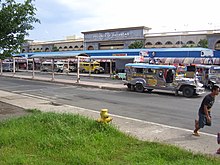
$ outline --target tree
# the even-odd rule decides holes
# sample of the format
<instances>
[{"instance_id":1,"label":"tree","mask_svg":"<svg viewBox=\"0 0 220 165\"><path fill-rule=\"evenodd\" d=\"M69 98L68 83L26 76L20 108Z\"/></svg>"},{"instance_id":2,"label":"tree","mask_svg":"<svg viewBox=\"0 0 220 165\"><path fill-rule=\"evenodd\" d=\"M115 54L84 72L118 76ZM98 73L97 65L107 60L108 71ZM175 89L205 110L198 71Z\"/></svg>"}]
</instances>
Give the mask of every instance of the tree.
<instances>
[{"instance_id":1,"label":"tree","mask_svg":"<svg viewBox=\"0 0 220 165\"><path fill-rule=\"evenodd\" d=\"M13 0L0 0L0 57L1 59L5 59L6 57L10 57L12 53L17 53L20 49L22 44L25 43L25 36L29 36L28 30L33 30L34 28L32 24L35 23L40 23L39 19L35 18L35 13L36 9L32 2L35 0L26 0L22 3L18 3Z\"/></svg>"},{"instance_id":2,"label":"tree","mask_svg":"<svg viewBox=\"0 0 220 165\"><path fill-rule=\"evenodd\" d=\"M143 48L144 46L144 45L143 41L136 41L132 43L127 47L130 49L134 49Z\"/></svg>"},{"instance_id":3,"label":"tree","mask_svg":"<svg viewBox=\"0 0 220 165\"><path fill-rule=\"evenodd\" d=\"M200 40L197 45L199 47L208 48L208 40L206 39L200 39Z\"/></svg>"},{"instance_id":4,"label":"tree","mask_svg":"<svg viewBox=\"0 0 220 165\"><path fill-rule=\"evenodd\" d=\"M56 52L60 50L55 46L52 47L52 52Z\"/></svg>"}]
</instances>

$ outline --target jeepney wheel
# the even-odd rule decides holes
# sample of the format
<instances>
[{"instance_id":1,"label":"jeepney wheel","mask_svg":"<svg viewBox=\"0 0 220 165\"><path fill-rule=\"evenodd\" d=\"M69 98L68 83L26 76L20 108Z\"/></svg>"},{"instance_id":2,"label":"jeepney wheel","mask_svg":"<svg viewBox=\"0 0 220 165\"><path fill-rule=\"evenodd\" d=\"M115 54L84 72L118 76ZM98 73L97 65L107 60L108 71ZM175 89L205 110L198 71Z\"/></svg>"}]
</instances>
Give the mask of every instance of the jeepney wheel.
<instances>
[{"instance_id":1,"label":"jeepney wheel","mask_svg":"<svg viewBox=\"0 0 220 165\"><path fill-rule=\"evenodd\" d=\"M190 87L187 86L183 88L182 93L183 91L183 96L188 97L188 98L193 96L194 93L194 89L191 87Z\"/></svg>"},{"instance_id":2,"label":"jeepney wheel","mask_svg":"<svg viewBox=\"0 0 220 165\"><path fill-rule=\"evenodd\" d=\"M128 91L129 90L131 90L131 84L127 84Z\"/></svg>"},{"instance_id":3,"label":"jeepney wheel","mask_svg":"<svg viewBox=\"0 0 220 165\"><path fill-rule=\"evenodd\" d=\"M136 84L135 89L137 92L144 92L144 88L142 84L138 83L140 84Z\"/></svg>"},{"instance_id":4,"label":"jeepney wheel","mask_svg":"<svg viewBox=\"0 0 220 165\"><path fill-rule=\"evenodd\" d=\"M99 74L99 70L95 70L94 72L95 74Z\"/></svg>"}]
</instances>

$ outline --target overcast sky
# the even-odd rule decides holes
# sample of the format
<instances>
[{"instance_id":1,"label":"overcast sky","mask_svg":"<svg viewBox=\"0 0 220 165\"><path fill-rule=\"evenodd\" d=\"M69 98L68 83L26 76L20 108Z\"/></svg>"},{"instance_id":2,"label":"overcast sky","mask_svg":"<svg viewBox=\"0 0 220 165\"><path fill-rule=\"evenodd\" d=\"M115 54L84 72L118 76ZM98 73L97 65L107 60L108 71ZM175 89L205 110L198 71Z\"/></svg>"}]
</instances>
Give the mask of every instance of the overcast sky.
<instances>
[{"instance_id":1,"label":"overcast sky","mask_svg":"<svg viewBox=\"0 0 220 165\"><path fill-rule=\"evenodd\" d=\"M31 31L29 36L26 38L38 41L44 41L61 40L68 36L76 35L78 37L84 37L80 32L95 30L140 26L144 26L152 28L151 32L161 32L187 30L217 29L220 29L219 8L219 2L215 0L152 0L35 0L34 4L37 9L37 13L36 17L40 19L41 24L34 24L35 29Z\"/></svg>"}]
</instances>

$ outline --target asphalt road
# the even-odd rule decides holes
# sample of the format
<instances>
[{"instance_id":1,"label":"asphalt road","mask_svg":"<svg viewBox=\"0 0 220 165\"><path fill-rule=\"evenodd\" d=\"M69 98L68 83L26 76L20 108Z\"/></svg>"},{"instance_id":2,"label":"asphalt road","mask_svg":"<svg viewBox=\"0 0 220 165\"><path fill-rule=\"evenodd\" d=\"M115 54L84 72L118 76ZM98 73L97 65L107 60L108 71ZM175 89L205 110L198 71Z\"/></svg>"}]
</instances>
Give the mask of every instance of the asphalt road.
<instances>
[{"instance_id":1,"label":"asphalt road","mask_svg":"<svg viewBox=\"0 0 220 165\"><path fill-rule=\"evenodd\" d=\"M58 103L72 105L99 111L103 108L107 108L111 114L115 114L119 115L153 122L183 128L190 129L194 129L194 120L197 116L197 112L201 102L204 95L193 98L187 98L180 96L174 96L173 94L156 92L150 93L139 93L127 91L121 91L107 90L92 88L87 88L78 86L66 85L34 81L11 78L4 77L0 77L0 90L3 90L20 94L24 93L26 94L35 95L48 98ZM220 100L219 95L212 109L213 123L212 127L207 127L202 130L204 132L215 134L219 132L220 120L220 113L219 109L220 105Z\"/></svg>"}]
</instances>

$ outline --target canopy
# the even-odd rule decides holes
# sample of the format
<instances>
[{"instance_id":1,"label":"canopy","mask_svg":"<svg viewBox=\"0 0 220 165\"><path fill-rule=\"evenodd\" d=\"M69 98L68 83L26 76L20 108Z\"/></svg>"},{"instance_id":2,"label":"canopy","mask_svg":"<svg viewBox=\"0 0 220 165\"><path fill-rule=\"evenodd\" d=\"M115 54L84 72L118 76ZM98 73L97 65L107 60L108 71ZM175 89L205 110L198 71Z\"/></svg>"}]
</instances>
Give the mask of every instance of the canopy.
<instances>
[{"instance_id":1,"label":"canopy","mask_svg":"<svg viewBox=\"0 0 220 165\"><path fill-rule=\"evenodd\" d=\"M177 68L173 65L156 65L152 64L140 63L129 63L125 65L126 67L141 68L157 69L175 69Z\"/></svg>"},{"instance_id":2,"label":"canopy","mask_svg":"<svg viewBox=\"0 0 220 165\"><path fill-rule=\"evenodd\" d=\"M71 53L65 52L67 53L61 52L50 52L46 53L43 53L35 54L28 58L39 58L54 59L60 59L69 58L84 57L88 57L90 56L84 53L76 53L78 52L74 53L70 52Z\"/></svg>"}]
</instances>

